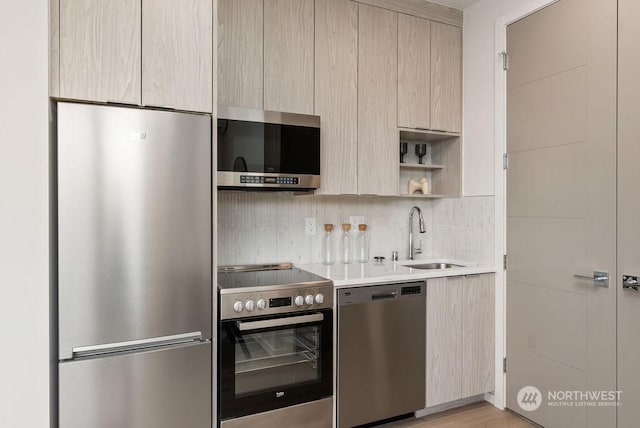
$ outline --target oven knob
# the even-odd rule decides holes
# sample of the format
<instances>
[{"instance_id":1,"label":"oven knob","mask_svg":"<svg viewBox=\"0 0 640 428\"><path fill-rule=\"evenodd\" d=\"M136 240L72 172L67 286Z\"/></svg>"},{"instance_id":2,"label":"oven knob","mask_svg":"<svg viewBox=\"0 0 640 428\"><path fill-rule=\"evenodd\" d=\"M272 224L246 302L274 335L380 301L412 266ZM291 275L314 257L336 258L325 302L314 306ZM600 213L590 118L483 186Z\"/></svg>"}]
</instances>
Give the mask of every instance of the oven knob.
<instances>
[{"instance_id":1,"label":"oven knob","mask_svg":"<svg viewBox=\"0 0 640 428\"><path fill-rule=\"evenodd\" d=\"M245 304L245 309L250 312L254 310L255 308L255 304L253 300L247 300Z\"/></svg>"},{"instance_id":2,"label":"oven knob","mask_svg":"<svg viewBox=\"0 0 640 428\"><path fill-rule=\"evenodd\" d=\"M315 296L315 302L318 304L322 304L324 302L324 298L323 294L320 293Z\"/></svg>"},{"instance_id":3,"label":"oven knob","mask_svg":"<svg viewBox=\"0 0 640 428\"><path fill-rule=\"evenodd\" d=\"M306 295L305 299L305 303L308 305L312 305L314 302L314 298L313 296L309 294L310 295Z\"/></svg>"},{"instance_id":4,"label":"oven knob","mask_svg":"<svg viewBox=\"0 0 640 428\"><path fill-rule=\"evenodd\" d=\"M256 307L260 310L264 310L266 307L266 303L264 299L259 299L256 304Z\"/></svg>"},{"instance_id":5,"label":"oven knob","mask_svg":"<svg viewBox=\"0 0 640 428\"><path fill-rule=\"evenodd\" d=\"M305 298L301 295L297 295L294 301L297 307L298 306L303 306L305 302L304 299Z\"/></svg>"},{"instance_id":6,"label":"oven knob","mask_svg":"<svg viewBox=\"0 0 640 428\"><path fill-rule=\"evenodd\" d=\"M241 312L243 309L243 303L240 301L236 301L233 306L233 310L237 313Z\"/></svg>"}]
</instances>

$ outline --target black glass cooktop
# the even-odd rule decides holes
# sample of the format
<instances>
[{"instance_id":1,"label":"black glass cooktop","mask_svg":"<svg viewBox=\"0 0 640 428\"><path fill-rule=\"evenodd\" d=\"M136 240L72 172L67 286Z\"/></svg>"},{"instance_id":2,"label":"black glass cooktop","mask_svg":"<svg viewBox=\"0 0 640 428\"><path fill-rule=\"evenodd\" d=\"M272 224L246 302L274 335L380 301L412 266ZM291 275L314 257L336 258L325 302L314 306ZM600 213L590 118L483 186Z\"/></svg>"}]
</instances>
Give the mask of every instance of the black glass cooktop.
<instances>
[{"instance_id":1,"label":"black glass cooktop","mask_svg":"<svg viewBox=\"0 0 640 428\"><path fill-rule=\"evenodd\" d=\"M305 285L308 283L328 282L328 280L317 275L292 267L289 263L284 265L231 267L223 267L219 269L218 276L218 285L220 289L237 289L251 287L272 287L275 289L282 286L293 285Z\"/></svg>"}]
</instances>

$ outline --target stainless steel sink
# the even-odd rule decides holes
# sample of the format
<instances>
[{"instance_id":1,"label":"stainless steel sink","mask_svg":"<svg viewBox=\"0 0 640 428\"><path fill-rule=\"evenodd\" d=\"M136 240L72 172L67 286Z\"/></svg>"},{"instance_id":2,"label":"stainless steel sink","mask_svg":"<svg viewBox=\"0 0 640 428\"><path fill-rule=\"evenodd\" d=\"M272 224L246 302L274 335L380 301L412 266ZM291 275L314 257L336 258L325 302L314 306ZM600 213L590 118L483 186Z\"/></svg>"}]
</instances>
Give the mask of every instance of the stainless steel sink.
<instances>
[{"instance_id":1,"label":"stainless steel sink","mask_svg":"<svg viewBox=\"0 0 640 428\"><path fill-rule=\"evenodd\" d=\"M450 269L448 268L464 267L461 265L449 263L426 263L424 264L404 265L404 266L416 269L429 270Z\"/></svg>"}]
</instances>

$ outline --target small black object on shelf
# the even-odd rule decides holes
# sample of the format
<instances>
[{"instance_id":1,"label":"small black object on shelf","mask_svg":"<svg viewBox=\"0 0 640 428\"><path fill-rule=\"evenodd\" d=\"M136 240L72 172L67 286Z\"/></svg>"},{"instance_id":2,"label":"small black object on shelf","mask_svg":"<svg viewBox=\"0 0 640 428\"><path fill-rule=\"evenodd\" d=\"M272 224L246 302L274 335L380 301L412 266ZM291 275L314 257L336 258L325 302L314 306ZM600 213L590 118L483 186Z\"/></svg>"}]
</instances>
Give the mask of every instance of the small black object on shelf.
<instances>
[{"instance_id":1,"label":"small black object on shelf","mask_svg":"<svg viewBox=\"0 0 640 428\"><path fill-rule=\"evenodd\" d=\"M423 164L423 158L426 154L427 150L426 144L416 144L415 147L415 153L417 157L418 155L419 160L419 164Z\"/></svg>"},{"instance_id":2,"label":"small black object on shelf","mask_svg":"<svg viewBox=\"0 0 640 428\"><path fill-rule=\"evenodd\" d=\"M405 156L408 152L408 143L406 142L400 142L400 163L404 163L404 154Z\"/></svg>"}]
</instances>

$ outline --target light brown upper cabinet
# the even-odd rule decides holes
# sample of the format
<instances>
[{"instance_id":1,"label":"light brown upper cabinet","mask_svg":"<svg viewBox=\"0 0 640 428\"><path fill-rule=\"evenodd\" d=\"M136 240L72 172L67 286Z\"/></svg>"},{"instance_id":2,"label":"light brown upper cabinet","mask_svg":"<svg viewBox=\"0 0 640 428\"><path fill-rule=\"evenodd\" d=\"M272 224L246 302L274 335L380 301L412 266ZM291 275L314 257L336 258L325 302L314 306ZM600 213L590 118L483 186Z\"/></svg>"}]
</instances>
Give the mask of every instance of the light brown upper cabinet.
<instances>
[{"instance_id":1,"label":"light brown upper cabinet","mask_svg":"<svg viewBox=\"0 0 640 428\"><path fill-rule=\"evenodd\" d=\"M398 69L397 64L397 40L398 22L397 13L385 9L359 4L358 91L358 194L398 195L398 171L399 159L397 119Z\"/></svg>"},{"instance_id":2,"label":"light brown upper cabinet","mask_svg":"<svg viewBox=\"0 0 640 428\"><path fill-rule=\"evenodd\" d=\"M357 161L358 155L357 126L358 116L357 107L358 25L358 6L356 2L341 0L322 0L315 3L315 114L321 117L321 187L317 193L326 194L357 194Z\"/></svg>"},{"instance_id":3,"label":"light brown upper cabinet","mask_svg":"<svg viewBox=\"0 0 640 428\"><path fill-rule=\"evenodd\" d=\"M64 98L104 102L108 101L131 104L141 104L141 0L60 0L60 46L60 97Z\"/></svg>"},{"instance_id":4,"label":"light brown upper cabinet","mask_svg":"<svg viewBox=\"0 0 640 428\"><path fill-rule=\"evenodd\" d=\"M307 114L313 114L314 110L314 0L264 0L264 109L268 110Z\"/></svg>"},{"instance_id":5,"label":"light brown upper cabinet","mask_svg":"<svg viewBox=\"0 0 640 428\"><path fill-rule=\"evenodd\" d=\"M431 22L427 20L399 13L398 18L398 127L430 129L431 125L431 100L430 96L431 88Z\"/></svg>"},{"instance_id":6,"label":"light brown upper cabinet","mask_svg":"<svg viewBox=\"0 0 640 428\"><path fill-rule=\"evenodd\" d=\"M263 0L218 0L218 105L257 109L263 109L263 96L264 44L263 29L264 19L263 15L264 7Z\"/></svg>"},{"instance_id":7,"label":"light brown upper cabinet","mask_svg":"<svg viewBox=\"0 0 640 428\"><path fill-rule=\"evenodd\" d=\"M205 112L212 112L212 36L212 0L142 0L143 35L142 40L142 105L167 107L183 110Z\"/></svg>"},{"instance_id":8,"label":"light brown upper cabinet","mask_svg":"<svg viewBox=\"0 0 640 428\"><path fill-rule=\"evenodd\" d=\"M431 105L431 129L452 132L461 132L462 84L462 28L441 23L431 22L431 89L430 93Z\"/></svg>"},{"instance_id":9,"label":"light brown upper cabinet","mask_svg":"<svg viewBox=\"0 0 640 428\"><path fill-rule=\"evenodd\" d=\"M213 33L212 22L212 0L60 0L60 98L154 106L212 113L212 97L213 77L212 54Z\"/></svg>"}]
</instances>

